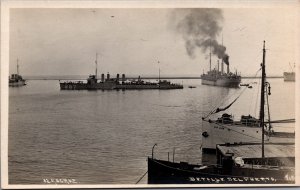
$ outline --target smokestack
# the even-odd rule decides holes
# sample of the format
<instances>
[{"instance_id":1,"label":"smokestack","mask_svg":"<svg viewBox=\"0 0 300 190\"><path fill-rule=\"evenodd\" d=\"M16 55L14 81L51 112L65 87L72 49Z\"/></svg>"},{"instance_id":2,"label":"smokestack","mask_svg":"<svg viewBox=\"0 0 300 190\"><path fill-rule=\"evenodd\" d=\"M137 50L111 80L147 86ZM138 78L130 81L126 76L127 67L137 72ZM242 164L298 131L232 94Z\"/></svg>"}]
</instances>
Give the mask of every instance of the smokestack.
<instances>
[{"instance_id":1,"label":"smokestack","mask_svg":"<svg viewBox=\"0 0 300 190\"><path fill-rule=\"evenodd\" d=\"M117 82L119 82L119 74L117 74L116 81Z\"/></svg>"},{"instance_id":2,"label":"smokestack","mask_svg":"<svg viewBox=\"0 0 300 190\"><path fill-rule=\"evenodd\" d=\"M216 62L218 63L218 67L217 68L219 73L219 60Z\"/></svg>"},{"instance_id":3,"label":"smokestack","mask_svg":"<svg viewBox=\"0 0 300 190\"><path fill-rule=\"evenodd\" d=\"M101 77L101 81L104 82L105 78L105 76L102 72Z\"/></svg>"},{"instance_id":4,"label":"smokestack","mask_svg":"<svg viewBox=\"0 0 300 190\"><path fill-rule=\"evenodd\" d=\"M227 66L227 74L229 74L229 63Z\"/></svg>"},{"instance_id":5,"label":"smokestack","mask_svg":"<svg viewBox=\"0 0 300 190\"><path fill-rule=\"evenodd\" d=\"M107 73L107 80L110 80L110 75L111 74Z\"/></svg>"},{"instance_id":6,"label":"smokestack","mask_svg":"<svg viewBox=\"0 0 300 190\"><path fill-rule=\"evenodd\" d=\"M222 59L221 66L221 72L223 75L224 71L224 64Z\"/></svg>"},{"instance_id":7,"label":"smokestack","mask_svg":"<svg viewBox=\"0 0 300 190\"><path fill-rule=\"evenodd\" d=\"M124 83L126 79L125 78L125 74L122 74L122 85Z\"/></svg>"}]
</instances>

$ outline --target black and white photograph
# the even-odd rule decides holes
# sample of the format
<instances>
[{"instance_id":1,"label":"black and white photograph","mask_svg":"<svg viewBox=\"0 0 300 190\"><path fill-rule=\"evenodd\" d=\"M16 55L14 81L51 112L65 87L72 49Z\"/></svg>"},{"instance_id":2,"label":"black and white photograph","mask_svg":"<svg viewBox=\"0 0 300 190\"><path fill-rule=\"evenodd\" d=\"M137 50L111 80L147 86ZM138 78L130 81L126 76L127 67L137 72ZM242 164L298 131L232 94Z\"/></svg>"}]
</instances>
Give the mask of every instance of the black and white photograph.
<instances>
[{"instance_id":1,"label":"black and white photograph","mask_svg":"<svg viewBox=\"0 0 300 190\"><path fill-rule=\"evenodd\" d=\"M1 1L1 187L6 189L17 188L127 188L172 187L254 187L295 186L299 184L299 147L298 122L299 98L300 25L300 2L295 0L283 1L157 1Z\"/></svg>"}]
</instances>

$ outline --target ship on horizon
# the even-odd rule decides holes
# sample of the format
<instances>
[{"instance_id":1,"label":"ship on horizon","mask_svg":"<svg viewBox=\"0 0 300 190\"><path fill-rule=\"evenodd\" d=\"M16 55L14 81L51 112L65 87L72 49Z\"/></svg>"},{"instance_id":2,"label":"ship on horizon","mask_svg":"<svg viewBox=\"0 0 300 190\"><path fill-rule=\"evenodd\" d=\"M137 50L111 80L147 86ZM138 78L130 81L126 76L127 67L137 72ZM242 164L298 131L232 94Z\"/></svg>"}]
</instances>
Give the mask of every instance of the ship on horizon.
<instances>
[{"instance_id":1,"label":"ship on horizon","mask_svg":"<svg viewBox=\"0 0 300 190\"><path fill-rule=\"evenodd\" d=\"M295 74L294 70L290 64L289 62L289 64L291 68L291 72L284 72L283 74L285 83L286 82L294 82L295 80ZM295 64L294 62L294 66L295 68Z\"/></svg>"},{"instance_id":2,"label":"ship on horizon","mask_svg":"<svg viewBox=\"0 0 300 190\"><path fill-rule=\"evenodd\" d=\"M11 76L9 76L9 87L18 87L26 85L26 80L24 79L23 78L19 73L19 66L18 61L19 61L17 58L17 74L11 74Z\"/></svg>"},{"instance_id":3,"label":"ship on horizon","mask_svg":"<svg viewBox=\"0 0 300 190\"><path fill-rule=\"evenodd\" d=\"M83 81L76 81L74 82L70 81L60 82L60 89L63 90L135 90L156 89L160 89L164 90L173 89L183 89L183 85L179 84L172 83L169 81L160 79L160 70L159 73L158 82L147 82L141 79L140 75L137 80L133 80L129 81L126 79L125 74L122 74L122 78L120 80L120 76L121 75L117 74L116 78L110 78L110 74L108 72L106 79L104 74L102 72L101 77L101 78L102 79L98 80L97 73L97 53L96 55L96 62L95 60L96 66L95 75L90 75L85 84Z\"/></svg>"}]
</instances>

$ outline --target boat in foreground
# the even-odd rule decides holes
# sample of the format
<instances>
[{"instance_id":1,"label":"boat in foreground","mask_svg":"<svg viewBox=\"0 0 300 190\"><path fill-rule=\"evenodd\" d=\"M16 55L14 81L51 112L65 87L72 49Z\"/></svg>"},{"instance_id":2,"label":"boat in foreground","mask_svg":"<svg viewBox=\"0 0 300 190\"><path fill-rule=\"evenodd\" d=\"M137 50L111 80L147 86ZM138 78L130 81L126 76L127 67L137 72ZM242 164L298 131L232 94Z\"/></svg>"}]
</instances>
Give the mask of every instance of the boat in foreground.
<instances>
[{"instance_id":1,"label":"boat in foreground","mask_svg":"<svg viewBox=\"0 0 300 190\"><path fill-rule=\"evenodd\" d=\"M254 117L250 115L245 116L241 116L241 118L238 122L233 120L233 116L226 113L223 113L221 117L216 120L204 120L202 123L202 153L215 153L217 144L232 143L261 142L261 129L259 120ZM264 142L284 142L295 143L295 132L289 131L291 132L279 132L274 129L274 127L269 127L264 129ZM296 121L293 119L286 119L288 120L283 120L271 121L267 123L273 125L277 124L284 125L288 125Z\"/></svg>"},{"instance_id":2,"label":"boat in foreground","mask_svg":"<svg viewBox=\"0 0 300 190\"><path fill-rule=\"evenodd\" d=\"M229 144L217 145L216 150L217 163L210 165L196 165L185 162L172 162L148 157L148 184L286 184L295 183L295 163L294 150L295 146L293 143L273 144L266 144L266 155L263 159L257 150L262 146L258 143L254 144L249 143L247 144Z\"/></svg>"}]
</instances>

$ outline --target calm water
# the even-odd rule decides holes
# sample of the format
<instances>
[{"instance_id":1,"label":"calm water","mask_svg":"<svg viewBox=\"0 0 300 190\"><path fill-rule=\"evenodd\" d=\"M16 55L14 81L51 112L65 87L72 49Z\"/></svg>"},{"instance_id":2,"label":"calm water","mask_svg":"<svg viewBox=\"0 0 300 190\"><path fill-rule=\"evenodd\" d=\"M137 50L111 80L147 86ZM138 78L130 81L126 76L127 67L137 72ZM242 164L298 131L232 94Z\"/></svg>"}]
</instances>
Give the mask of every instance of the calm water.
<instances>
[{"instance_id":1,"label":"calm water","mask_svg":"<svg viewBox=\"0 0 300 190\"><path fill-rule=\"evenodd\" d=\"M172 152L175 147L175 161L186 161L194 163L201 163L201 135L202 117L213 108L230 102L242 92L244 88L236 89L229 89L220 87L202 86L200 80L184 80L185 89L181 90L154 90L110 91L60 91L58 81L37 80L28 81L28 85L20 88L9 88L9 184L42 184L44 179L55 179L66 178L73 179L82 184L134 184L147 170L146 158L151 155L152 146L156 143L154 157L167 159L169 151L172 160ZM284 119L295 118L295 83L284 83L282 79L268 79L272 87L272 94L269 98L271 113L271 119ZM259 84L254 84L253 89L246 89L239 100L228 111L238 119L243 114L250 114L258 116L258 97L257 88ZM293 126L278 126L278 130L294 130ZM188 85L196 85L194 89L187 88ZM147 183L146 176L140 183Z\"/></svg>"}]
</instances>

